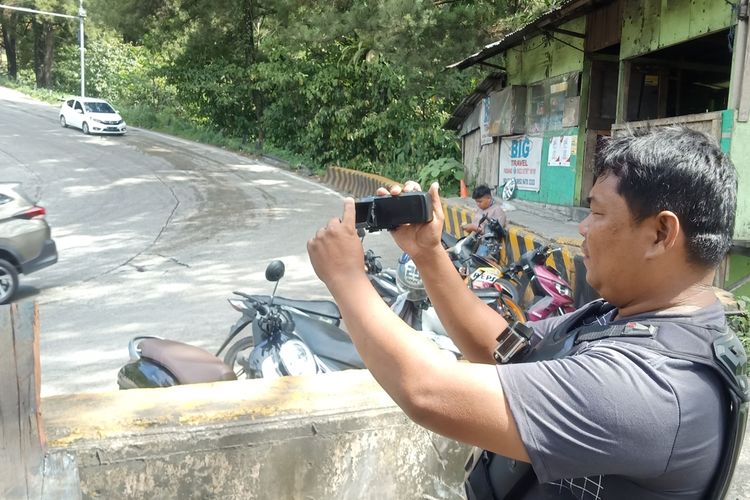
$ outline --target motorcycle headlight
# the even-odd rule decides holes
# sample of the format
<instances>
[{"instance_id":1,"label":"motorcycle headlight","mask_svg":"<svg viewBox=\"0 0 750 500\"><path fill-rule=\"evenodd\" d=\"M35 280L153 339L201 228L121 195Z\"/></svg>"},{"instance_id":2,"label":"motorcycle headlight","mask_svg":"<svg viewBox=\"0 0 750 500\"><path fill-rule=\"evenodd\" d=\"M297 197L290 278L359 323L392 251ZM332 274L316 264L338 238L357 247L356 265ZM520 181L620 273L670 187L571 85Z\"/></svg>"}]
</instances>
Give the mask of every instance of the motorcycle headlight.
<instances>
[{"instance_id":1,"label":"motorcycle headlight","mask_svg":"<svg viewBox=\"0 0 750 500\"><path fill-rule=\"evenodd\" d=\"M307 346L302 342L298 340L288 340L282 344L279 354L284 371L291 376L308 375L317 373L317 366L313 354Z\"/></svg>"},{"instance_id":2,"label":"motorcycle headlight","mask_svg":"<svg viewBox=\"0 0 750 500\"><path fill-rule=\"evenodd\" d=\"M558 293L564 296L571 297L573 296L572 291L570 288L562 284L556 282L555 287Z\"/></svg>"},{"instance_id":3,"label":"motorcycle headlight","mask_svg":"<svg viewBox=\"0 0 750 500\"><path fill-rule=\"evenodd\" d=\"M278 370L276 361L276 357L272 355L267 355L269 356L262 357L260 363L260 372L263 378L270 379L277 378L281 375Z\"/></svg>"},{"instance_id":4,"label":"motorcycle headlight","mask_svg":"<svg viewBox=\"0 0 750 500\"><path fill-rule=\"evenodd\" d=\"M261 378L272 379L277 378L283 375L279 369L279 361L278 350L269 346L267 340L254 347L245 360L240 352L235 363L245 368L249 378Z\"/></svg>"}]
</instances>

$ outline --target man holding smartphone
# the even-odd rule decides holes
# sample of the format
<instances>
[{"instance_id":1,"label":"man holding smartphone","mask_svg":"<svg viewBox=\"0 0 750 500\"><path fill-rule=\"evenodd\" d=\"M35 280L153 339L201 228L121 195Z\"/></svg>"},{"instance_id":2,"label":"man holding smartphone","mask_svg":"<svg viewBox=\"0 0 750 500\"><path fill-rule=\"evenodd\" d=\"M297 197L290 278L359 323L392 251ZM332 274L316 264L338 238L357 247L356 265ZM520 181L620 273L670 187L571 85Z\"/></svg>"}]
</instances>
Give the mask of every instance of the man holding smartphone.
<instances>
[{"instance_id":1,"label":"man holding smartphone","mask_svg":"<svg viewBox=\"0 0 750 500\"><path fill-rule=\"evenodd\" d=\"M722 306L711 289L715 270L732 244L738 182L734 166L711 139L698 132L678 127L612 139L600 153L595 166L596 181L590 193L591 214L579 224L588 283L607 301L588 304L570 315L532 323L533 335L520 363L496 364L497 344L517 334L504 319L467 289L440 243L443 215L437 184L430 186L434 218L428 223L402 225L391 232L393 239L416 263L430 299L448 333L470 363L448 362L435 345L416 333L388 308L372 287L363 270L363 251L356 232L354 200L345 200L343 217L331 219L307 244L313 268L337 301L354 343L373 376L411 419L432 431L481 448L466 486L469 499L513 497L527 499L638 499L645 500L720 498L727 486L741 442L742 412L747 410L746 356L736 337L727 328ZM420 190L418 184L408 181L404 187L378 191L383 195ZM526 471L520 479L503 473L512 468Z\"/></svg>"}]
</instances>

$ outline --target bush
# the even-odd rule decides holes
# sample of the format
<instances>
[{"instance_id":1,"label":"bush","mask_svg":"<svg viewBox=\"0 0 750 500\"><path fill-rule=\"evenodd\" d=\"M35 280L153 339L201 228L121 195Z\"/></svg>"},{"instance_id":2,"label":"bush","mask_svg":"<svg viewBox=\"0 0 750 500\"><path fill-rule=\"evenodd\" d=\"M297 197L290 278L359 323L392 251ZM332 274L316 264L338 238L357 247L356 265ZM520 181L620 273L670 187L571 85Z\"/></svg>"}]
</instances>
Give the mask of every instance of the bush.
<instances>
[{"instance_id":1,"label":"bush","mask_svg":"<svg viewBox=\"0 0 750 500\"><path fill-rule=\"evenodd\" d=\"M426 189L433 181L439 181L441 192L444 196L450 196L458 194L460 187L460 182L464 177L464 173L463 164L453 158L444 157L432 160L419 171L417 178L423 188Z\"/></svg>"},{"instance_id":2,"label":"bush","mask_svg":"<svg viewBox=\"0 0 750 500\"><path fill-rule=\"evenodd\" d=\"M750 298L746 296L737 296L736 299L738 306L738 311L729 313L727 316L728 323L731 329L737 334L745 349L746 353L750 353L750 313L748 310L748 305L750 305Z\"/></svg>"}]
</instances>

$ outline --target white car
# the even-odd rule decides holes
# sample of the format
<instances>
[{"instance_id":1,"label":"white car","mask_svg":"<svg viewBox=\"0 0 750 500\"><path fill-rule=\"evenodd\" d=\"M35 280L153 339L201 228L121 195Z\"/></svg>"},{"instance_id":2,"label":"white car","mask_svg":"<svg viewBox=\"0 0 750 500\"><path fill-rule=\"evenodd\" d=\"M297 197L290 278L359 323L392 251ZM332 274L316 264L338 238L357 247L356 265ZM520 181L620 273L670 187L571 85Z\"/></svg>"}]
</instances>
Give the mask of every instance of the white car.
<instances>
[{"instance_id":1,"label":"white car","mask_svg":"<svg viewBox=\"0 0 750 500\"><path fill-rule=\"evenodd\" d=\"M73 127L81 129L84 134L94 133L99 134L114 134L123 135L126 131L126 125L120 114L105 100L85 97L72 97L63 102L60 109L59 120L62 127Z\"/></svg>"}]
</instances>

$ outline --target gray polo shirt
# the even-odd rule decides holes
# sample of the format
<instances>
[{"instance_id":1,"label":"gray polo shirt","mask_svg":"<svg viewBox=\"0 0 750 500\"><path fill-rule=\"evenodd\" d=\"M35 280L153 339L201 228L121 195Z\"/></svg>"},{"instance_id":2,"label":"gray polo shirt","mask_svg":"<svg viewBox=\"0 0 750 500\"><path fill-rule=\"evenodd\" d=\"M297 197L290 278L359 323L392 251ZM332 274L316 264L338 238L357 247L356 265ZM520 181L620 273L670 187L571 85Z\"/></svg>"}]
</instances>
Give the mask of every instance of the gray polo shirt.
<instances>
[{"instance_id":1,"label":"gray polo shirt","mask_svg":"<svg viewBox=\"0 0 750 500\"><path fill-rule=\"evenodd\" d=\"M563 498L590 499L701 499L718 465L725 431L727 402L723 383L710 369L687 361L670 358L636 345L611 339L579 343L567 357L541 362L501 365L497 368L502 386L539 482L524 498L531 499ZM705 328L707 339L714 337L706 327L722 328L725 323L722 305L717 303L675 318L676 323ZM530 324L540 337L550 331L563 319L559 317ZM654 315L627 318L643 322Z\"/></svg>"}]
</instances>

